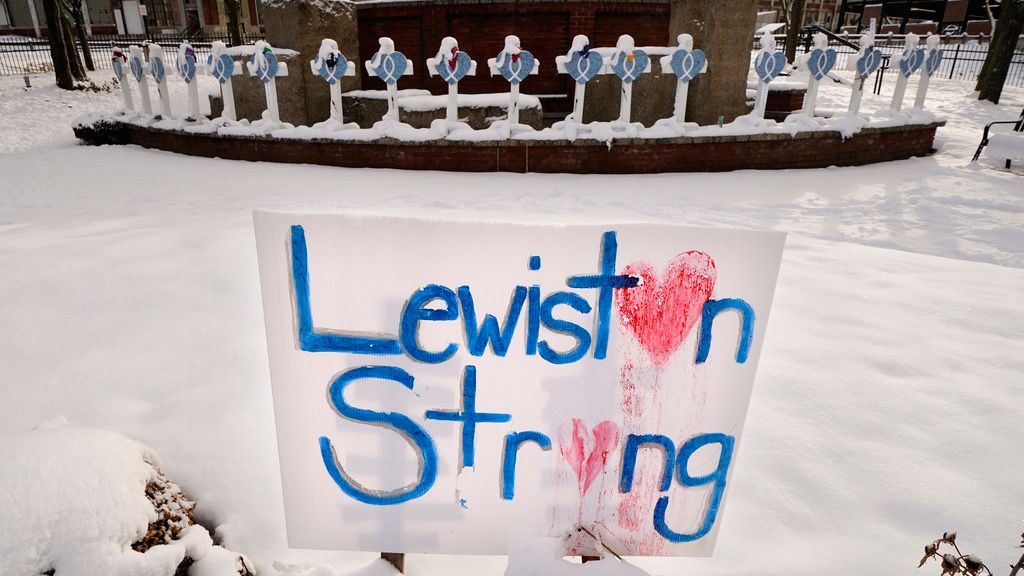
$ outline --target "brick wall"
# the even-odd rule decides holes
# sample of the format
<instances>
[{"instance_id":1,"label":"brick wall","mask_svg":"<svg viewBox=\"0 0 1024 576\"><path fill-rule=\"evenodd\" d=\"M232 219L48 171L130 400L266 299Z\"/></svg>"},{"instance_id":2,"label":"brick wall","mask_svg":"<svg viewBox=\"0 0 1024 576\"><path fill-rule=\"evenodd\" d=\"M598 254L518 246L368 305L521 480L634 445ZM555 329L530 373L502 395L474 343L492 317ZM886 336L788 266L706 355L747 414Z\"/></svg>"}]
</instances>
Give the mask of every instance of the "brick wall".
<instances>
[{"instance_id":1,"label":"brick wall","mask_svg":"<svg viewBox=\"0 0 1024 576\"><path fill-rule=\"evenodd\" d=\"M347 167L391 168L419 170L453 170L483 172L603 173L711 172L747 169L814 168L833 166L855 166L930 154L937 124L885 128L865 129L846 140L835 132L800 133L795 137L774 134L770 135L683 138L659 140L620 140L610 147L598 141L542 141L458 142L445 140L428 143L408 143L386 140L371 142L311 141L280 140L269 137L231 137L149 129L127 124L102 122L92 126L75 128L76 136L91 144L132 144L191 155L224 159L316 164Z\"/></svg>"},{"instance_id":2,"label":"brick wall","mask_svg":"<svg viewBox=\"0 0 1024 576\"><path fill-rule=\"evenodd\" d=\"M507 83L500 78L490 78L485 62L502 51L505 35L515 34L521 38L523 48L533 53L540 62L539 74L526 81L522 90L531 94L558 94L564 97L545 101L545 111L567 112L572 106L568 98L570 86L566 76L556 73L554 58L568 51L573 37L578 34L586 34L594 46L614 46L620 34L631 34L639 45L667 45L670 41L668 33L670 6L666 0L551 2L538 1L462 3L458 2L378 4L358 7L360 61L368 60L378 50L378 37L389 36L395 41L396 49L404 53L414 64L414 74L400 81L399 88L423 88L437 94L445 93L446 85L438 78L429 79L424 61L435 54L444 36L455 36L459 41L461 50L478 62L477 76L460 81L460 90L471 93L508 91ZM380 89L384 86L379 80L370 78L361 66L364 89Z\"/></svg>"}]
</instances>

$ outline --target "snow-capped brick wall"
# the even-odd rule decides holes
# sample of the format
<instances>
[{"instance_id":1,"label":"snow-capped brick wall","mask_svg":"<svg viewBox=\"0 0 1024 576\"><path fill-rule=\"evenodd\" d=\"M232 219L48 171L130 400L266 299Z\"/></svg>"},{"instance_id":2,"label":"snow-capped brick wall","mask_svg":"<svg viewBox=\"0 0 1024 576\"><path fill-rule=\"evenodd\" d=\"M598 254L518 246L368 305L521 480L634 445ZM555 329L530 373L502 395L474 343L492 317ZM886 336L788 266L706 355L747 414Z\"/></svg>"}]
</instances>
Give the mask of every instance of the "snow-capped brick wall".
<instances>
[{"instance_id":1,"label":"snow-capped brick wall","mask_svg":"<svg viewBox=\"0 0 1024 576\"><path fill-rule=\"evenodd\" d=\"M333 166L488 172L492 171L558 173L643 173L852 166L930 155L937 123L863 129L845 140L837 131L802 132L792 136L784 134L685 137L666 139L615 139L612 144L591 140L512 140L475 142L447 140L404 142L392 139L358 142L202 135L173 131L153 130L125 124L103 122L75 127L76 136L91 144L132 144L196 156L292 163L307 163Z\"/></svg>"}]
</instances>

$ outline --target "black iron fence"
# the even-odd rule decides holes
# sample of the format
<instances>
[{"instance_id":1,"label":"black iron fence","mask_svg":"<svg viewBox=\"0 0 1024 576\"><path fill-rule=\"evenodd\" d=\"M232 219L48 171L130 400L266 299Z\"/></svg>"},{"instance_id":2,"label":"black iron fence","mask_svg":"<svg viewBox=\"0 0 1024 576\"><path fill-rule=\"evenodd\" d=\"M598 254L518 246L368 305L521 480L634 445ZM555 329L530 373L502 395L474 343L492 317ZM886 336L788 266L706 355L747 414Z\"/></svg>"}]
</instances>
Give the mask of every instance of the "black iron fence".
<instances>
[{"instance_id":1,"label":"black iron fence","mask_svg":"<svg viewBox=\"0 0 1024 576\"><path fill-rule=\"evenodd\" d=\"M201 62L209 53L212 42L221 41L230 45L230 38L226 35L214 35L206 34L201 36L167 35L96 35L87 40L96 69L112 69L112 52L116 48L126 52L129 45L141 45L146 42L158 44L167 51L176 52L180 43L186 41L190 42ZM31 38L6 36L0 38L0 75L18 75L50 71L52 67L48 40ZM244 43L250 44L263 38L262 34L251 34L244 37ZM75 44L81 53L81 43Z\"/></svg>"},{"instance_id":2,"label":"black iron fence","mask_svg":"<svg viewBox=\"0 0 1024 576\"><path fill-rule=\"evenodd\" d=\"M988 36L945 36L940 44L943 51L943 59L938 71L933 78L941 78L970 81L976 80L988 53ZM887 68L894 66L904 46L906 36L893 34L879 35L875 37L874 45L883 55L883 64L876 76L876 91ZM834 70L841 72L848 70L859 48L859 35L833 36L829 39L829 47L837 51L837 60ZM1024 87L1024 51L1019 50L1013 54L1005 86ZM799 41L798 54L808 51L809 42L805 35ZM775 36L778 49L784 49L786 40L784 35ZM758 49L758 39L754 38L753 48Z\"/></svg>"}]
</instances>

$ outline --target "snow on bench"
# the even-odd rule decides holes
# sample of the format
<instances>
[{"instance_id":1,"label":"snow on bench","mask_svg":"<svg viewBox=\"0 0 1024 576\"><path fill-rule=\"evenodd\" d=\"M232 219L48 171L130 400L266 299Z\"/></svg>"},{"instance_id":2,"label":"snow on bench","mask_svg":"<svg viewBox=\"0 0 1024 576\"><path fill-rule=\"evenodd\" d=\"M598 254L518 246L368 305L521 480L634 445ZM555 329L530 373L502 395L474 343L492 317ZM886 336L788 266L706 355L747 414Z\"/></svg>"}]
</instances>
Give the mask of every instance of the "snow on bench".
<instances>
[{"instance_id":1,"label":"snow on bench","mask_svg":"<svg viewBox=\"0 0 1024 576\"><path fill-rule=\"evenodd\" d=\"M1024 160L1024 132L1009 132L990 136L986 149L986 153L989 158L1001 160Z\"/></svg>"}]
</instances>

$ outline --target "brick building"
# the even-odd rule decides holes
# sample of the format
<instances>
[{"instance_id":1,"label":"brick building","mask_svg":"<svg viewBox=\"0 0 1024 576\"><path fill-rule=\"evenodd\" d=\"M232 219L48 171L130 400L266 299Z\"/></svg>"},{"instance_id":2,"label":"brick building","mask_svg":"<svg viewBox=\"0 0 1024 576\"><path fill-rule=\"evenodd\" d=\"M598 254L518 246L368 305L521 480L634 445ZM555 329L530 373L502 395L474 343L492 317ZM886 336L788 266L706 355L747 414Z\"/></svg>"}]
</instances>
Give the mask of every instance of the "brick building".
<instances>
[{"instance_id":1,"label":"brick building","mask_svg":"<svg viewBox=\"0 0 1024 576\"><path fill-rule=\"evenodd\" d=\"M204 34L222 34L227 32L224 0L83 0L88 28L92 34L186 34L190 36L200 36ZM0 0L0 34L13 34L29 36L45 36L47 28L41 0ZM242 27L245 32L254 32L260 30L259 0L242 0Z\"/></svg>"},{"instance_id":2,"label":"brick building","mask_svg":"<svg viewBox=\"0 0 1024 576\"><path fill-rule=\"evenodd\" d=\"M852 33L859 32L867 26L871 19L875 19L881 32L905 33L909 32L922 33L939 32L957 34L964 32L970 34L991 33L991 26L985 6L986 0L808 0L805 9L805 23L816 23L827 29L837 32L845 30ZM760 13L774 13L775 22L785 22L781 0L759 0L758 7ZM992 11L998 16L998 5Z\"/></svg>"}]
</instances>

